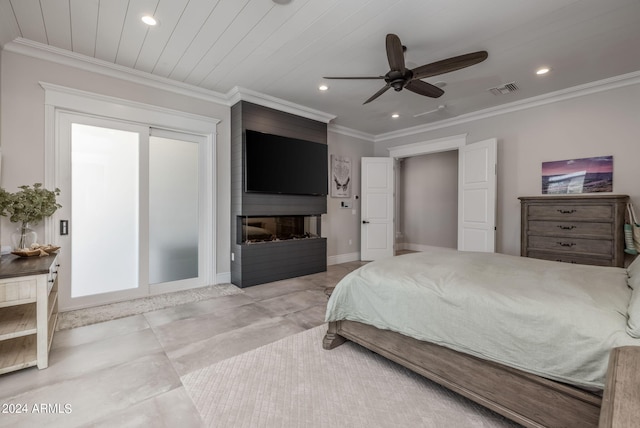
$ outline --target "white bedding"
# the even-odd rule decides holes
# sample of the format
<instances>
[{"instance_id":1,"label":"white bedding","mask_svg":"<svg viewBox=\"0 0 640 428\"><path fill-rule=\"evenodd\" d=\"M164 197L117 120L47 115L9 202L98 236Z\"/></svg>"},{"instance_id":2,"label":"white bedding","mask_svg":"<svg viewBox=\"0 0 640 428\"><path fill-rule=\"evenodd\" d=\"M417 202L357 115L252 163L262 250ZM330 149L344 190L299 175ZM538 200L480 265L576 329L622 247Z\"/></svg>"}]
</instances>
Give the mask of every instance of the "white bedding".
<instances>
[{"instance_id":1,"label":"white bedding","mask_svg":"<svg viewBox=\"0 0 640 428\"><path fill-rule=\"evenodd\" d=\"M614 347L628 345L640 346L640 339L635 339L626 334L627 310L631 294L625 269L569 264L491 253L459 252L455 250L432 247L424 251L372 262L349 274L337 285L328 303L326 321L345 319L365 323L497 362L551 379L589 388L603 388L610 349Z\"/></svg>"}]
</instances>

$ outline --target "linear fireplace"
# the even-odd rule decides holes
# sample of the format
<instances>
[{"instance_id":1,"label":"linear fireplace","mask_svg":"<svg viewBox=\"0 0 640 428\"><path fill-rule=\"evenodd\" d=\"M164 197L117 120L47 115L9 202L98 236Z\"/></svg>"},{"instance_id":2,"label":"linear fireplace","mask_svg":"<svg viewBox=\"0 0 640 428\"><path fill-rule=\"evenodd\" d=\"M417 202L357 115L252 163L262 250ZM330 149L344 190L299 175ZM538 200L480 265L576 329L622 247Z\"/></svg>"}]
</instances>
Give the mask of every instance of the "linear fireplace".
<instances>
[{"instance_id":1,"label":"linear fireplace","mask_svg":"<svg viewBox=\"0 0 640 428\"><path fill-rule=\"evenodd\" d=\"M320 238L320 215L298 215L296 216L237 216L238 231L236 235L238 239L238 244L249 244L289 240Z\"/></svg>"},{"instance_id":2,"label":"linear fireplace","mask_svg":"<svg viewBox=\"0 0 640 428\"><path fill-rule=\"evenodd\" d=\"M266 156L252 156L248 150L256 148L252 135L281 137L323 145L327 144L327 122L296 115L240 100L231 107L230 133L231 137L231 172L230 176L231 204L229 226L231 230L230 257L231 282L241 288L327 271L327 239L320 236L321 215L327 213L326 185L329 181L325 171L322 190L296 189L278 186L273 188L260 180L272 179L271 175L279 175L279 169L286 169L287 173L299 169L297 164L306 168L304 177L296 178L289 176L285 179L307 181L308 175L318 177L310 171L308 160L314 165L328 166L327 150L313 156L313 161L308 159L309 153L292 161L288 149L275 149L267 139L259 138L257 148L267 150ZM255 177L256 168L262 168L268 176Z\"/></svg>"}]
</instances>

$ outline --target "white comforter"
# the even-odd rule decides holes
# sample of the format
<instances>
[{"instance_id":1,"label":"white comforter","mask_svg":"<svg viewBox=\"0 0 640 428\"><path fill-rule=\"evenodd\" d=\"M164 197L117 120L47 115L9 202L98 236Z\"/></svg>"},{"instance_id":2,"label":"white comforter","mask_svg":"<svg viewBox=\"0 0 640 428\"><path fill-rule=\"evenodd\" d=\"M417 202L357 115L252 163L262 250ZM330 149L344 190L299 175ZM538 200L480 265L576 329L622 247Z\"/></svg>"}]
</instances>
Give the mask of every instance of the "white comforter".
<instances>
[{"instance_id":1,"label":"white comforter","mask_svg":"<svg viewBox=\"0 0 640 428\"><path fill-rule=\"evenodd\" d=\"M344 319L361 322L491 360L548 378L587 388L603 388L610 349L625 345L640 345L640 339L633 339L626 333L627 311L631 290L627 285L626 269L569 264L498 254L463 252L433 247L423 252L404 255L370 263L346 276L337 286L328 303L326 321L334 321Z\"/></svg>"}]
</instances>

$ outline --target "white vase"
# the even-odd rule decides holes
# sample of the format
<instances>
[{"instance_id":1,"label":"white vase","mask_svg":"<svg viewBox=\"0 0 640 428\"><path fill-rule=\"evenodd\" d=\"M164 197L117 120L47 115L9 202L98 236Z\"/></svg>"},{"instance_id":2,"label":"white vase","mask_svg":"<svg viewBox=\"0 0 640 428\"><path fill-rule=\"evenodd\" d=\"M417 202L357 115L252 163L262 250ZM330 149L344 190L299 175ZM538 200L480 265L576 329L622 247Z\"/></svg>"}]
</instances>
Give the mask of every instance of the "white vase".
<instances>
[{"instance_id":1,"label":"white vase","mask_svg":"<svg viewBox=\"0 0 640 428\"><path fill-rule=\"evenodd\" d=\"M37 242L37 234L34 230L30 228L28 223L25 222L18 226L11 236L14 250L18 250L31 247L31 245Z\"/></svg>"}]
</instances>

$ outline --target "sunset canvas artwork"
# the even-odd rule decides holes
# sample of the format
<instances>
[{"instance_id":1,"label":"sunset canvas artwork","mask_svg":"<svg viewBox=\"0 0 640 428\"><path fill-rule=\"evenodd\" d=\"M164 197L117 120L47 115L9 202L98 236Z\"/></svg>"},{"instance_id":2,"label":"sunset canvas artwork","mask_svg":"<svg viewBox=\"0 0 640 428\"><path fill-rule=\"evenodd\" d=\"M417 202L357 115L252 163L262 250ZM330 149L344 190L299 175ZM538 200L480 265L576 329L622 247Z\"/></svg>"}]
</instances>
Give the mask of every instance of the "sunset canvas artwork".
<instances>
[{"instance_id":1,"label":"sunset canvas artwork","mask_svg":"<svg viewBox=\"0 0 640 428\"><path fill-rule=\"evenodd\" d=\"M570 194L604 192L613 192L613 156L603 156L597 157L546 162L542 162L542 194Z\"/></svg>"}]
</instances>

